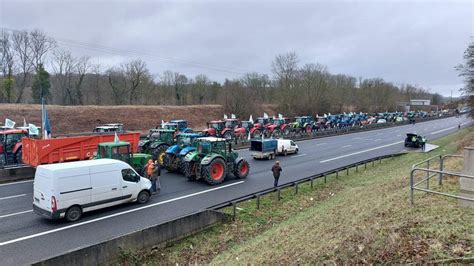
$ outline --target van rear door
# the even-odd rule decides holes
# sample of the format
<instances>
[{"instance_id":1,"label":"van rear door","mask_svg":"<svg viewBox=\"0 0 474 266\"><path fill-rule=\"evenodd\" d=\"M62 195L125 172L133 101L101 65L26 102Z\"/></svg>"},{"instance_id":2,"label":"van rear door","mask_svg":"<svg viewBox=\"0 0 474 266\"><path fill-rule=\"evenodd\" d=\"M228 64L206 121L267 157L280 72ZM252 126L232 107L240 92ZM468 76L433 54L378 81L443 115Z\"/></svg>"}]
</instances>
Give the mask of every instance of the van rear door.
<instances>
[{"instance_id":1,"label":"van rear door","mask_svg":"<svg viewBox=\"0 0 474 266\"><path fill-rule=\"evenodd\" d=\"M38 167L36 171L34 179L34 183L33 204L40 208L49 212L51 212L51 199L53 187L53 173L40 167Z\"/></svg>"}]
</instances>

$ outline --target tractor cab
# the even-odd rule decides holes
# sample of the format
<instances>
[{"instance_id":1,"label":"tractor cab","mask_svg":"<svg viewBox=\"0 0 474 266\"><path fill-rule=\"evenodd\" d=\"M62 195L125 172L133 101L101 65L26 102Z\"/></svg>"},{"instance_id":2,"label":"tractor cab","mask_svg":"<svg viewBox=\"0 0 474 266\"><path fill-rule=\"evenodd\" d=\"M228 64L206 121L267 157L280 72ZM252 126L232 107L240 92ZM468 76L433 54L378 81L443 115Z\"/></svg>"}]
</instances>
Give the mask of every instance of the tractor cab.
<instances>
[{"instance_id":1,"label":"tractor cab","mask_svg":"<svg viewBox=\"0 0 474 266\"><path fill-rule=\"evenodd\" d=\"M187 133L189 133L190 129L188 127L188 121L186 120L170 120L169 124L176 124L176 127L177 131Z\"/></svg>"},{"instance_id":2,"label":"tractor cab","mask_svg":"<svg viewBox=\"0 0 474 266\"><path fill-rule=\"evenodd\" d=\"M162 125L162 129L166 129L176 131L178 131L178 125L177 123L167 122L169 123L165 123Z\"/></svg>"},{"instance_id":3,"label":"tractor cab","mask_svg":"<svg viewBox=\"0 0 474 266\"><path fill-rule=\"evenodd\" d=\"M249 121L242 121L241 123L241 127L246 129L249 130L253 127L253 122Z\"/></svg>"},{"instance_id":4,"label":"tractor cab","mask_svg":"<svg viewBox=\"0 0 474 266\"><path fill-rule=\"evenodd\" d=\"M295 121L300 124L302 125L306 125L305 124L313 122L313 118L310 116L297 116L299 117L295 117Z\"/></svg>"},{"instance_id":5,"label":"tractor cab","mask_svg":"<svg viewBox=\"0 0 474 266\"><path fill-rule=\"evenodd\" d=\"M201 134L197 133L181 133L177 135L177 145L178 145L182 148L186 147L191 146L195 143L196 139L202 136Z\"/></svg>"},{"instance_id":6,"label":"tractor cab","mask_svg":"<svg viewBox=\"0 0 474 266\"><path fill-rule=\"evenodd\" d=\"M234 129L239 126L239 120L234 118L230 119L226 119L225 122L225 128L229 128Z\"/></svg>"},{"instance_id":7,"label":"tractor cab","mask_svg":"<svg viewBox=\"0 0 474 266\"><path fill-rule=\"evenodd\" d=\"M97 154L96 159L106 158L119 160L127 163L135 169L139 174L143 174L142 172L144 167L148 161L151 157L151 155L138 153L133 155L131 151L131 146L129 142L118 141L120 142L105 142L98 144L98 150Z\"/></svg>"},{"instance_id":8,"label":"tractor cab","mask_svg":"<svg viewBox=\"0 0 474 266\"><path fill-rule=\"evenodd\" d=\"M284 125L285 123L286 125L286 119L284 118L276 118L274 119L273 120L273 125L280 126Z\"/></svg>"},{"instance_id":9,"label":"tractor cab","mask_svg":"<svg viewBox=\"0 0 474 266\"><path fill-rule=\"evenodd\" d=\"M160 129L151 129L149 133L148 138L153 141L160 141L164 142L169 143L173 142L174 138L174 133L176 132L172 129L167 128L164 128Z\"/></svg>"},{"instance_id":10,"label":"tractor cab","mask_svg":"<svg viewBox=\"0 0 474 266\"><path fill-rule=\"evenodd\" d=\"M268 117L260 117L258 118L257 119L257 123L261 125L262 126L266 126L267 124L271 124L273 123L273 119Z\"/></svg>"},{"instance_id":11,"label":"tractor cab","mask_svg":"<svg viewBox=\"0 0 474 266\"><path fill-rule=\"evenodd\" d=\"M208 128L212 128L218 131L220 131L224 129L225 127L225 122L221 121L212 121L208 123Z\"/></svg>"},{"instance_id":12,"label":"tractor cab","mask_svg":"<svg viewBox=\"0 0 474 266\"><path fill-rule=\"evenodd\" d=\"M6 129L1 131L0 132L0 163L8 164L8 163L12 162L17 164L22 162L22 146L21 139L28 136L28 131L25 129Z\"/></svg>"}]
</instances>

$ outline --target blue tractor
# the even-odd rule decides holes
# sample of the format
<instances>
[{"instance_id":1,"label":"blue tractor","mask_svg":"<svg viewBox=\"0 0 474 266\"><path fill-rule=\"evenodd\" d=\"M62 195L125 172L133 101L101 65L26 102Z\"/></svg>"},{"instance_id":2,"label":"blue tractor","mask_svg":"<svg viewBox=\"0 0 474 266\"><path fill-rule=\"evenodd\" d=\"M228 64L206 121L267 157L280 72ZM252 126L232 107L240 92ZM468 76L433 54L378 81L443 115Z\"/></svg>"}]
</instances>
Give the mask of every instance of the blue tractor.
<instances>
[{"instance_id":1,"label":"blue tractor","mask_svg":"<svg viewBox=\"0 0 474 266\"><path fill-rule=\"evenodd\" d=\"M188 153L196 150L195 145L195 140L203 135L199 133L178 133L176 139L176 145L171 146L166 150L166 154L163 161L163 166L170 172L182 172L183 164L183 159Z\"/></svg>"},{"instance_id":2,"label":"blue tractor","mask_svg":"<svg viewBox=\"0 0 474 266\"><path fill-rule=\"evenodd\" d=\"M177 131L180 133L192 133L193 131L192 129L188 127L188 121L186 120L170 120L170 123L175 124L177 124Z\"/></svg>"}]
</instances>

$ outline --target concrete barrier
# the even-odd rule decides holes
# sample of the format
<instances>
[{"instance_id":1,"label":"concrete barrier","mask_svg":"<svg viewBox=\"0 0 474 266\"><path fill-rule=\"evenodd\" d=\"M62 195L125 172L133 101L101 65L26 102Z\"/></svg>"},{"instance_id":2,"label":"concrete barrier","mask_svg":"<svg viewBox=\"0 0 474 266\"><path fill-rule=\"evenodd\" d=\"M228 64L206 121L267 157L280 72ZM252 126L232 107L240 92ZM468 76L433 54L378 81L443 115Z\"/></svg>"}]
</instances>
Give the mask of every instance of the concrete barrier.
<instances>
[{"instance_id":1,"label":"concrete barrier","mask_svg":"<svg viewBox=\"0 0 474 266\"><path fill-rule=\"evenodd\" d=\"M232 216L220 212L209 210L199 212L189 215L164 223L111 239L97 244L68 251L67 253L43 260L32 265L98 265L111 264L118 261L124 252L134 252L147 249L153 246L163 246L172 241L178 240L205 229L219 222L229 221Z\"/></svg>"},{"instance_id":2,"label":"concrete barrier","mask_svg":"<svg viewBox=\"0 0 474 266\"><path fill-rule=\"evenodd\" d=\"M10 168L0 169L0 183L4 183L22 180L27 179L33 179L35 172L35 168L29 167L12 167Z\"/></svg>"}]
</instances>

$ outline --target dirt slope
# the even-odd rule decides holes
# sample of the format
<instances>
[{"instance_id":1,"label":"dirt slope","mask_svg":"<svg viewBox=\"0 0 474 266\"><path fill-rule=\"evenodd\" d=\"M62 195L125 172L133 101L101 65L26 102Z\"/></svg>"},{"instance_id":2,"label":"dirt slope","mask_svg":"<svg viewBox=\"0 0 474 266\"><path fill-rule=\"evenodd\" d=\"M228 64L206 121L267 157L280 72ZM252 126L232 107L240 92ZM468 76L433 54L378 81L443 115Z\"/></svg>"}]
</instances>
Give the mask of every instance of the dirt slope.
<instances>
[{"instance_id":1,"label":"dirt slope","mask_svg":"<svg viewBox=\"0 0 474 266\"><path fill-rule=\"evenodd\" d=\"M203 129L207 120L221 118L223 114L223 107L219 105L181 106L64 106L48 105L49 118L52 126L53 135L74 133L81 132L91 132L96 125L107 123L124 123L126 130L139 131L145 131L160 124L161 120L180 119L187 119L191 127L197 129ZM41 106L29 104L0 104L0 123L4 124L5 118L13 119L19 127L23 125L23 117L28 122L41 127Z\"/></svg>"}]
</instances>

